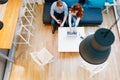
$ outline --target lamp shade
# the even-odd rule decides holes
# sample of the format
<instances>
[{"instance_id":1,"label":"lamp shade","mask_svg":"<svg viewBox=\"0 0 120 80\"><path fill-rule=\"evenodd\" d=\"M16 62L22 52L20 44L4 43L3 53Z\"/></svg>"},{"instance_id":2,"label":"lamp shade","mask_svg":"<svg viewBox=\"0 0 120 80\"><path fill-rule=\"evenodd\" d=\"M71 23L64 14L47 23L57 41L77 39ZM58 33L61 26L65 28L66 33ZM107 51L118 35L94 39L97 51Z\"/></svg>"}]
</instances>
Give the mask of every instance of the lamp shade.
<instances>
[{"instance_id":1,"label":"lamp shade","mask_svg":"<svg viewBox=\"0 0 120 80\"><path fill-rule=\"evenodd\" d=\"M9 0L0 0L0 4L4 4Z\"/></svg>"},{"instance_id":2,"label":"lamp shade","mask_svg":"<svg viewBox=\"0 0 120 80\"><path fill-rule=\"evenodd\" d=\"M95 32L96 33L88 36L80 43L79 50L81 57L87 62L93 64L97 64L95 65L99 64L104 63L107 59L109 55L111 50L111 46L115 39L114 34L109 30L109 31L109 33L107 28L103 28L99 29ZM108 33L107 34L106 36L106 32L107 32L108 32Z\"/></svg>"},{"instance_id":3,"label":"lamp shade","mask_svg":"<svg viewBox=\"0 0 120 80\"><path fill-rule=\"evenodd\" d=\"M0 20L0 31L3 27L3 24Z\"/></svg>"}]
</instances>

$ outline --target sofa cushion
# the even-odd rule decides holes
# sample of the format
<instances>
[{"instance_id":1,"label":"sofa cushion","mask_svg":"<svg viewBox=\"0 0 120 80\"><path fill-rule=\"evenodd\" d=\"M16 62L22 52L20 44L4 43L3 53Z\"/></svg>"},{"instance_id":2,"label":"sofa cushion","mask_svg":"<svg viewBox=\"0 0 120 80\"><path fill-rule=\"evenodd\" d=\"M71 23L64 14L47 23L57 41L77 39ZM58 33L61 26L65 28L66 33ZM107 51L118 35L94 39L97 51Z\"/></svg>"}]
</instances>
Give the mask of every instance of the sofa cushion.
<instances>
[{"instance_id":1,"label":"sofa cushion","mask_svg":"<svg viewBox=\"0 0 120 80\"><path fill-rule=\"evenodd\" d=\"M113 0L106 0L106 2L113 3Z\"/></svg>"},{"instance_id":2,"label":"sofa cushion","mask_svg":"<svg viewBox=\"0 0 120 80\"><path fill-rule=\"evenodd\" d=\"M86 0L84 6L84 7L95 8L103 8L106 0Z\"/></svg>"},{"instance_id":3,"label":"sofa cushion","mask_svg":"<svg viewBox=\"0 0 120 80\"><path fill-rule=\"evenodd\" d=\"M79 0L63 0L68 6L69 7L70 7L75 4L79 3Z\"/></svg>"},{"instance_id":4,"label":"sofa cushion","mask_svg":"<svg viewBox=\"0 0 120 80\"><path fill-rule=\"evenodd\" d=\"M85 0L79 0L80 5L81 4L84 4L85 2Z\"/></svg>"},{"instance_id":5,"label":"sofa cushion","mask_svg":"<svg viewBox=\"0 0 120 80\"><path fill-rule=\"evenodd\" d=\"M80 21L79 25L100 25L101 24L103 20L102 13L102 9L98 8L93 8L95 9L91 8L87 8L83 7L84 8L84 12L83 17Z\"/></svg>"}]
</instances>

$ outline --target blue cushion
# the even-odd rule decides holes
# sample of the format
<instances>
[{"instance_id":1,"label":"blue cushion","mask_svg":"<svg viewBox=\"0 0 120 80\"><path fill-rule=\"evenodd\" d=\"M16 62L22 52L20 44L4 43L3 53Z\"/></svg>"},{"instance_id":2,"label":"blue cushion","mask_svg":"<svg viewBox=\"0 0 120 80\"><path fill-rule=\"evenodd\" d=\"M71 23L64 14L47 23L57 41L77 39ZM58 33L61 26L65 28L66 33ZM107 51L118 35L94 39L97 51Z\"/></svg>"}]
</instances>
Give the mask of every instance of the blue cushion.
<instances>
[{"instance_id":1,"label":"blue cushion","mask_svg":"<svg viewBox=\"0 0 120 80\"><path fill-rule=\"evenodd\" d=\"M108 1L106 2L113 3L113 0L105 0Z\"/></svg>"},{"instance_id":2,"label":"blue cushion","mask_svg":"<svg viewBox=\"0 0 120 80\"><path fill-rule=\"evenodd\" d=\"M82 4L86 1L84 0L79 0L80 5L82 2Z\"/></svg>"},{"instance_id":3,"label":"blue cushion","mask_svg":"<svg viewBox=\"0 0 120 80\"><path fill-rule=\"evenodd\" d=\"M86 0L84 6L84 7L95 8L103 8L106 0Z\"/></svg>"},{"instance_id":4,"label":"blue cushion","mask_svg":"<svg viewBox=\"0 0 120 80\"><path fill-rule=\"evenodd\" d=\"M67 7L71 7L73 5L80 2L78 1L80 0L62 0L69 6Z\"/></svg>"},{"instance_id":5,"label":"blue cushion","mask_svg":"<svg viewBox=\"0 0 120 80\"><path fill-rule=\"evenodd\" d=\"M84 14L81 20L80 21L79 25L99 25L103 22L102 9L100 8L87 8L83 7L84 9L84 13L82 14Z\"/></svg>"}]
</instances>

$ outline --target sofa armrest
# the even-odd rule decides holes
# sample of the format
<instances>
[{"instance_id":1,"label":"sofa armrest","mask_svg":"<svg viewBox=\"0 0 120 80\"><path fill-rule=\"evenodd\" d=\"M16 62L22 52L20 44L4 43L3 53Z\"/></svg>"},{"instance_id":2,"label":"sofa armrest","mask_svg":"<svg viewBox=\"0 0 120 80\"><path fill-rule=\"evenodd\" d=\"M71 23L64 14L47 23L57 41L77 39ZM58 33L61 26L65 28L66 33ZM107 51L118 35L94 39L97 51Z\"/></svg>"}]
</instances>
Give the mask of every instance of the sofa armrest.
<instances>
[{"instance_id":1,"label":"sofa armrest","mask_svg":"<svg viewBox=\"0 0 120 80\"><path fill-rule=\"evenodd\" d=\"M84 4L85 2L85 0L79 0L80 5L81 4Z\"/></svg>"},{"instance_id":2,"label":"sofa armrest","mask_svg":"<svg viewBox=\"0 0 120 80\"><path fill-rule=\"evenodd\" d=\"M45 0L45 2L51 2L49 3L53 2L52 3L55 1L58 1L56 0Z\"/></svg>"},{"instance_id":3,"label":"sofa armrest","mask_svg":"<svg viewBox=\"0 0 120 80\"><path fill-rule=\"evenodd\" d=\"M43 13L43 23L46 24L50 24L51 22L50 10L52 3L46 2L45 4L44 2Z\"/></svg>"}]
</instances>

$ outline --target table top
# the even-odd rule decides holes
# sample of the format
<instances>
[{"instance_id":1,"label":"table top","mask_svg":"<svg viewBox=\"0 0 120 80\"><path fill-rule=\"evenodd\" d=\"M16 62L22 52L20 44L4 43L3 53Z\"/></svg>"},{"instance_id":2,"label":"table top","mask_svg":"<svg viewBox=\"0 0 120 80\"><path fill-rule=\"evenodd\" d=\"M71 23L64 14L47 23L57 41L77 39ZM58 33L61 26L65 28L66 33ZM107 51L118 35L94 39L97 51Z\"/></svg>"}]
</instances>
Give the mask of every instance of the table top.
<instances>
[{"instance_id":1,"label":"table top","mask_svg":"<svg viewBox=\"0 0 120 80\"><path fill-rule=\"evenodd\" d=\"M84 37L84 27L77 27L77 35L69 36L67 35L67 31L71 30L70 29L69 27L59 27L58 30L58 52L79 52L79 46L80 42L84 39L79 38L82 37L80 36Z\"/></svg>"},{"instance_id":2,"label":"table top","mask_svg":"<svg viewBox=\"0 0 120 80\"><path fill-rule=\"evenodd\" d=\"M2 21L4 25L2 29L0 31L0 49L11 49L12 44L14 36L14 34L17 22L20 11L21 6L22 2L22 0L8 0L7 4L6 2L7 6L6 4L6 9L4 13L4 15ZM2 8L1 9L2 5L0 5L0 6L0 11ZM3 5L5 5L4 3Z\"/></svg>"}]
</instances>

